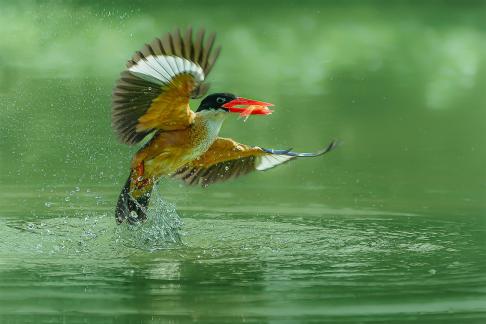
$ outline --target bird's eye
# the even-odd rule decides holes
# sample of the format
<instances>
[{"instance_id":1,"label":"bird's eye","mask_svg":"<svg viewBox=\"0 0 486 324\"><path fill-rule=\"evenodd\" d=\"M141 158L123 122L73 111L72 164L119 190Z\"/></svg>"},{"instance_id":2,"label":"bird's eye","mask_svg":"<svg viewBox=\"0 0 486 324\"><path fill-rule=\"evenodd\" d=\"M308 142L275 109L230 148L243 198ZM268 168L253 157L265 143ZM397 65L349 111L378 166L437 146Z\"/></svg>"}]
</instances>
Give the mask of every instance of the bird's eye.
<instances>
[{"instance_id":1,"label":"bird's eye","mask_svg":"<svg viewBox=\"0 0 486 324\"><path fill-rule=\"evenodd\" d=\"M225 98L219 97L216 99L216 101L219 105L220 104L224 103L226 101Z\"/></svg>"}]
</instances>

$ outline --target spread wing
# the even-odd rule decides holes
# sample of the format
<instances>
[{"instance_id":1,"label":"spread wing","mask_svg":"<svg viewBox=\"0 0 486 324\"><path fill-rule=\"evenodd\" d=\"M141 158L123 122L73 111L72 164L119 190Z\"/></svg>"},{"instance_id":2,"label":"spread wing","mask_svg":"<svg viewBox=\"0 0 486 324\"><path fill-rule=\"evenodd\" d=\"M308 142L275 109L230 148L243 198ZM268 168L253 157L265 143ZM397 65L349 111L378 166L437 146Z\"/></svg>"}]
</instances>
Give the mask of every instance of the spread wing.
<instances>
[{"instance_id":1,"label":"spread wing","mask_svg":"<svg viewBox=\"0 0 486 324\"><path fill-rule=\"evenodd\" d=\"M118 137L123 143L130 144L138 143L148 134L157 129L166 130L184 129L191 124L194 118L194 114L189 107L189 98L199 98L208 91L208 85L204 83L205 78L210 72L220 52L220 47L213 51L215 36L214 32L205 41L205 31L201 28L194 39L190 27L183 36L179 30L167 34L162 39L156 38L151 44L146 44L142 50L136 52L128 62L126 70L122 72L113 92L112 111L112 125Z\"/></svg>"},{"instance_id":2,"label":"spread wing","mask_svg":"<svg viewBox=\"0 0 486 324\"><path fill-rule=\"evenodd\" d=\"M256 171L264 171L280 165L298 157L313 157L322 155L334 149L337 145L337 141L332 141L326 148L314 153L299 153L288 150L277 150L267 149L240 144L230 139L224 138L217 138L210 148L201 156L197 159L185 165L172 174L172 177L183 180L186 184L207 186L216 182L220 182Z\"/></svg>"}]
</instances>

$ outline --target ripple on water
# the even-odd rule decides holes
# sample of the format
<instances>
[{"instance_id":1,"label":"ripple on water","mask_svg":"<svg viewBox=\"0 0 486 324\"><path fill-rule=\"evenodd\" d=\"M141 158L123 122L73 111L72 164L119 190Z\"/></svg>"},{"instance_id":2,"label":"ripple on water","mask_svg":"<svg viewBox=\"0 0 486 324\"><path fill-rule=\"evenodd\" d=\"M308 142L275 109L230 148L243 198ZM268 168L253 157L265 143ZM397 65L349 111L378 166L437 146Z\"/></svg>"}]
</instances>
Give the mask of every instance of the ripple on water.
<instances>
[{"instance_id":1,"label":"ripple on water","mask_svg":"<svg viewBox=\"0 0 486 324\"><path fill-rule=\"evenodd\" d=\"M47 276L64 276L74 284L79 284L88 275L109 284L114 280L127 280L142 273L144 280L183 282L184 278L199 281L198 272L203 271L200 280L209 283L234 281L243 286L259 280L265 284L265 292L271 296L292 293L301 298L312 291L313 298L333 299L359 295L387 298L399 292L405 299L439 290L466 293L484 293L480 264L470 257L475 243L461 234L465 232L459 225L453 232L450 226L443 226L440 220L419 216L388 215L384 210L378 213L353 211L346 215L332 216L332 209L327 209L319 216L320 205L303 215L281 214L277 216L271 212L259 212L257 217L251 213L223 212L186 213L183 226L174 206L154 195L148 221L140 226L116 225L112 214L98 211L72 211L70 216L61 216L34 222L12 221L3 226L0 256L0 270L33 269ZM152 291L163 294L164 290L155 285ZM407 217L413 217L412 223Z\"/></svg>"}]
</instances>

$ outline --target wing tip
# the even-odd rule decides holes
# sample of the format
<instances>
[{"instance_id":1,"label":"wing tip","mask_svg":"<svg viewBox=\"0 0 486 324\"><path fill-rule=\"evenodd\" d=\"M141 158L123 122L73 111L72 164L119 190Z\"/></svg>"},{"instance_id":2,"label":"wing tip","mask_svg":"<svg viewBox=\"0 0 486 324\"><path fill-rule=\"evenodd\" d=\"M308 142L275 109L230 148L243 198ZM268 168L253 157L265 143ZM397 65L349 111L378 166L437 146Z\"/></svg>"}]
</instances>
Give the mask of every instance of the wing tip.
<instances>
[{"instance_id":1,"label":"wing tip","mask_svg":"<svg viewBox=\"0 0 486 324\"><path fill-rule=\"evenodd\" d=\"M330 152L334 150L343 143L339 140L335 139L333 139L328 146L321 151L318 155L322 155L326 153Z\"/></svg>"},{"instance_id":2,"label":"wing tip","mask_svg":"<svg viewBox=\"0 0 486 324\"><path fill-rule=\"evenodd\" d=\"M293 149L279 150L261 148L265 153L277 155L283 155L297 157L314 157L323 155L337 148L341 143L339 140L333 139L326 147L314 153L306 153L296 152L290 151Z\"/></svg>"}]
</instances>

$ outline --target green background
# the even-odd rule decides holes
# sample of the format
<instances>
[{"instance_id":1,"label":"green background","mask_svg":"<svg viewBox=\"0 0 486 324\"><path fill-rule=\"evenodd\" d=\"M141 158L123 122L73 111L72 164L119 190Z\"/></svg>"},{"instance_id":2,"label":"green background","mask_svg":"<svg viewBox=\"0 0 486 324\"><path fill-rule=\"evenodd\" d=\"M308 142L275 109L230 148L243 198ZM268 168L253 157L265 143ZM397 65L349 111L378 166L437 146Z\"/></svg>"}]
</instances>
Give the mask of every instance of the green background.
<instances>
[{"instance_id":1,"label":"green background","mask_svg":"<svg viewBox=\"0 0 486 324\"><path fill-rule=\"evenodd\" d=\"M365 322L482 323L486 318L486 92L486 1L119 1L1 1L0 6L0 292L0 323L146 323L198 321L217 322ZM116 79L133 52L164 32L190 25L217 32L223 51L209 78L214 92L227 92L276 104L273 115L251 117L247 122L230 115L221 134L251 145L313 152L335 138L341 141L340 147L326 157L294 161L276 169L207 188L187 188L174 181L163 181L152 204L152 221L139 228L116 227L113 217L115 200L128 173L129 160L137 148L118 143L110 127L110 97Z\"/></svg>"}]
</instances>

